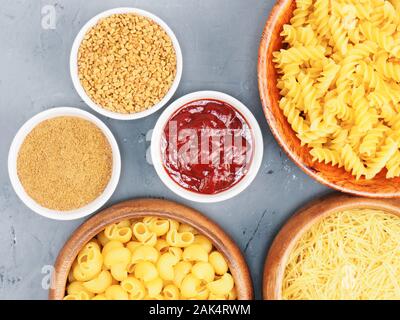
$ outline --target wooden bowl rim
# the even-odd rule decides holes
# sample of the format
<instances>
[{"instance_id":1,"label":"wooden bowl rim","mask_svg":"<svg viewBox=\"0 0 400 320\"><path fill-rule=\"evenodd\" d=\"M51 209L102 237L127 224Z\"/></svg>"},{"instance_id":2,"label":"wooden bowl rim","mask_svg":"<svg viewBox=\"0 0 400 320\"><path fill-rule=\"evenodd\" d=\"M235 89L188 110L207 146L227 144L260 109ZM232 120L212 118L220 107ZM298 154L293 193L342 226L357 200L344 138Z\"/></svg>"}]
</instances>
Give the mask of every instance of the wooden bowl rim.
<instances>
[{"instance_id":1,"label":"wooden bowl rim","mask_svg":"<svg viewBox=\"0 0 400 320\"><path fill-rule=\"evenodd\" d=\"M281 290L284 273L287 261L292 250L301 236L315 223L329 215L338 212L351 209L362 208L381 210L389 214L394 214L400 217L400 200L396 199L376 199L361 197L355 197L343 194L337 193L330 195L315 199L296 212L284 225L275 238L265 260L263 278L263 298L266 300L281 300Z\"/></svg>"},{"instance_id":2,"label":"wooden bowl rim","mask_svg":"<svg viewBox=\"0 0 400 320\"><path fill-rule=\"evenodd\" d=\"M195 228L202 234L209 238L213 243L217 250L223 254L227 260L232 275L234 279L239 300L252 300L254 296L252 281L249 269L242 253L230 236L226 234L224 230L213 221L198 211L178 203L171 201L158 199L146 198L125 201L112 206L97 214L85 222L75 230L69 239L64 245L59 254L56 261L52 283L53 284L49 291L49 300L60 300L64 297L68 275L73 262L81 248L108 225L127 219L133 219L148 216L153 216L173 219L191 226Z\"/></svg>"},{"instance_id":3,"label":"wooden bowl rim","mask_svg":"<svg viewBox=\"0 0 400 320\"><path fill-rule=\"evenodd\" d=\"M267 69L267 55L269 48L271 45L271 38L276 24L282 10L290 6L295 0L277 0L271 11L270 15L265 25L261 39L258 54L258 85L260 97L266 120L275 139L286 154L300 169L312 178L324 185L339 191L358 196L374 198L400 198L400 191L394 192L372 192L352 189L345 186L340 186L334 183L322 176L317 174L313 168L306 165L298 155L298 154L290 149L287 145L285 138L281 136L275 124L275 117L270 107L272 103L268 89L267 91L269 81Z\"/></svg>"}]
</instances>

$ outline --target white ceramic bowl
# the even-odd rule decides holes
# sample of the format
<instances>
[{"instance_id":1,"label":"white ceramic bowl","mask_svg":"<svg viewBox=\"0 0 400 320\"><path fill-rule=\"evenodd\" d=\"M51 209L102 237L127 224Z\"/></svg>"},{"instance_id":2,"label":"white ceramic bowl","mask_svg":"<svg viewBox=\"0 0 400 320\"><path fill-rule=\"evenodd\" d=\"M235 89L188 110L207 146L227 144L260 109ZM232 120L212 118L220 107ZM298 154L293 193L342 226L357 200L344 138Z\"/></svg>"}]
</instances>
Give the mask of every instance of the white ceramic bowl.
<instances>
[{"instance_id":1,"label":"white ceramic bowl","mask_svg":"<svg viewBox=\"0 0 400 320\"><path fill-rule=\"evenodd\" d=\"M220 202L234 197L243 191L249 186L256 176L260 168L263 156L263 140L261 131L257 121L249 109L238 100L224 93L213 91L200 91L186 95L175 101L162 113L153 131L151 143L151 155L153 164L158 175L164 184L175 193L186 199L197 202L208 203ZM213 99L228 103L236 109L247 121L252 132L253 140L254 153L247 173L239 182L229 189L219 193L210 195L208 194L202 194L190 191L182 187L169 176L164 167L162 157L161 143L165 125L176 111L188 103L201 99Z\"/></svg>"},{"instance_id":2,"label":"white ceramic bowl","mask_svg":"<svg viewBox=\"0 0 400 320\"><path fill-rule=\"evenodd\" d=\"M112 133L104 123L90 113L79 109L67 107L58 107L41 112L33 117L24 124L17 133L11 145L8 160L8 168L10 180L15 191L21 200L33 211L47 218L58 220L75 220L89 215L93 213L103 206L107 202L114 192L119 181L121 169L121 161L119 147ZM37 125L45 120L61 116L69 116L78 117L89 121L96 125L104 134L111 146L113 157L113 166L110 180L103 193L97 199L85 206L76 210L66 211L61 211L51 210L43 207L33 200L25 191L17 175L17 161L19 150L26 137Z\"/></svg>"},{"instance_id":3,"label":"white ceramic bowl","mask_svg":"<svg viewBox=\"0 0 400 320\"><path fill-rule=\"evenodd\" d=\"M131 120L143 118L157 111L165 105L171 98L176 91L181 80L183 65L182 52L178 41L174 33L165 22L155 15L146 11L134 8L121 7L105 11L95 16L84 25L76 37L73 44L70 56L70 72L74 87L84 102L97 112L110 118L121 120ZM152 107L144 111L130 114L124 114L110 111L96 104L86 93L80 82L78 74L78 54L79 48L84 37L88 30L98 23L99 20L114 14L123 14L125 13L132 13L149 18L162 27L171 39L176 53L177 66L176 75L171 87L163 99L158 103Z\"/></svg>"}]
</instances>

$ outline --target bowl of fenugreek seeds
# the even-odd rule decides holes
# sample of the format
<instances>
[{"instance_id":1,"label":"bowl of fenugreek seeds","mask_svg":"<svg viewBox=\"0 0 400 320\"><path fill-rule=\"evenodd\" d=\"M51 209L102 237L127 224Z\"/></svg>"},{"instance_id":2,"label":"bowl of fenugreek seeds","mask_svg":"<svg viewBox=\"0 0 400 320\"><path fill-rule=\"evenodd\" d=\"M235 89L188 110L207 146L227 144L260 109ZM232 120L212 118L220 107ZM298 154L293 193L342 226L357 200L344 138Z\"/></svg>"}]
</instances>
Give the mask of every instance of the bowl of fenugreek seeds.
<instances>
[{"instance_id":1,"label":"bowl of fenugreek seeds","mask_svg":"<svg viewBox=\"0 0 400 320\"><path fill-rule=\"evenodd\" d=\"M13 187L20 199L33 211L48 218L60 220L73 220L92 214L103 206L115 191L119 180L121 169L121 161L118 145L112 133L104 123L88 112L74 108L61 107L47 110L38 114L26 122L17 133L10 147L8 162L9 175Z\"/></svg>"},{"instance_id":2,"label":"bowl of fenugreek seeds","mask_svg":"<svg viewBox=\"0 0 400 320\"><path fill-rule=\"evenodd\" d=\"M73 84L81 98L93 109L103 115L112 118L122 120L129 120L142 118L155 112L164 106L171 98L177 89L182 75L182 53L177 39L173 32L163 20L148 12L133 8L116 8L99 14L86 23L78 34L72 47L70 59L70 70Z\"/></svg>"}]
</instances>

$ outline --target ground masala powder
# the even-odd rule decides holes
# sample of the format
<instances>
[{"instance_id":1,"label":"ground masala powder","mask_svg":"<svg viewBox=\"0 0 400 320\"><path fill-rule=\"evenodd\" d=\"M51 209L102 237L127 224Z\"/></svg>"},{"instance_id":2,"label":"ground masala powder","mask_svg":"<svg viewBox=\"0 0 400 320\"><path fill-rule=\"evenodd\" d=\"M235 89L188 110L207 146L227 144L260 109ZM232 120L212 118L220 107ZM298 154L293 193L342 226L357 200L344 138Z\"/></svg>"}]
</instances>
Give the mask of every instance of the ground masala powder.
<instances>
[{"instance_id":1,"label":"ground masala powder","mask_svg":"<svg viewBox=\"0 0 400 320\"><path fill-rule=\"evenodd\" d=\"M17 170L18 176L25 190L30 197L43 207L54 210L67 211L80 208L88 204L101 195L110 180L112 168L112 150L107 138L97 126L89 121L76 117L63 116L43 121L28 134L19 151L17 163Z\"/></svg>"}]
</instances>

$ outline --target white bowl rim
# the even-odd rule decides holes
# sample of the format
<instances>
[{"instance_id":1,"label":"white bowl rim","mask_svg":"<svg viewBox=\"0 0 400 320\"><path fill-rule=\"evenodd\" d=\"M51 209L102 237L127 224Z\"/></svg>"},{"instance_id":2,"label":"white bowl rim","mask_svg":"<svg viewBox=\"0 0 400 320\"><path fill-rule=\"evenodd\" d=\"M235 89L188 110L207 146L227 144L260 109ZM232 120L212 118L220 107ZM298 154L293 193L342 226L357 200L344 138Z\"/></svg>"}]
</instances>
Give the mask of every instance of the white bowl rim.
<instances>
[{"instance_id":1,"label":"white bowl rim","mask_svg":"<svg viewBox=\"0 0 400 320\"><path fill-rule=\"evenodd\" d=\"M10 147L8 159L8 167L9 177L14 190L18 196L26 206L36 213L45 217L56 220L73 220L82 218L92 214L103 206L110 198L114 192L118 184L121 171L121 158L119 148L116 139L108 127L99 119L90 113L77 108L69 107L56 107L44 111L37 114L24 123L15 136ZM59 211L46 208L40 205L27 194L18 177L17 170L17 159L19 150L27 135L40 123L46 120L61 116L69 116L78 117L90 121L100 129L106 137L110 144L112 150L113 160L113 164L111 178L102 194L97 198L87 205L78 209L69 211Z\"/></svg>"},{"instance_id":2,"label":"white bowl rim","mask_svg":"<svg viewBox=\"0 0 400 320\"><path fill-rule=\"evenodd\" d=\"M264 149L262 132L256 119L250 110L241 102L235 98L227 94L216 91L198 91L186 95L178 99L166 108L159 118L152 133L151 146L151 156L153 165L158 175L164 184L172 191L183 198L191 201L203 203L212 203L221 202L233 198L245 190L253 181L257 175L262 163ZM254 152L251 164L247 173L239 182L229 189L219 193L210 195L206 194L202 194L190 191L182 187L171 178L166 171L163 165L161 150L160 145L164 127L172 115L180 108L189 103L201 99L213 99L226 102L239 111L248 123L252 132L254 141Z\"/></svg>"},{"instance_id":3,"label":"white bowl rim","mask_svg":"<svg viewBox=\"0 0 400 320\"><path fill-rule=\"evenodd\" d=\"M141 9L130 7L120 7L101 12L89 20L81 29L74 40L70 55L70 73L73 84L77 92L84 102L95 111L109 118L120 120L133 120L142 118L151 115L163 107L172 97L175 93L181 80L183 67L183 60L181 48L177 38L175 34L169 26L159 17L147 11ZM175 50L177 63L176 75L170 89L161 101L148 109L140 112L128 114L113 112L102 107L96 104L86 93L80 82L78 75L77 57L80 45L87 31L92 27L97 24L99 20L114 14L123 14L125 13L133 13L150 19L157 23L168 35L171 39Z\"/></svg>"}]
</instances>

